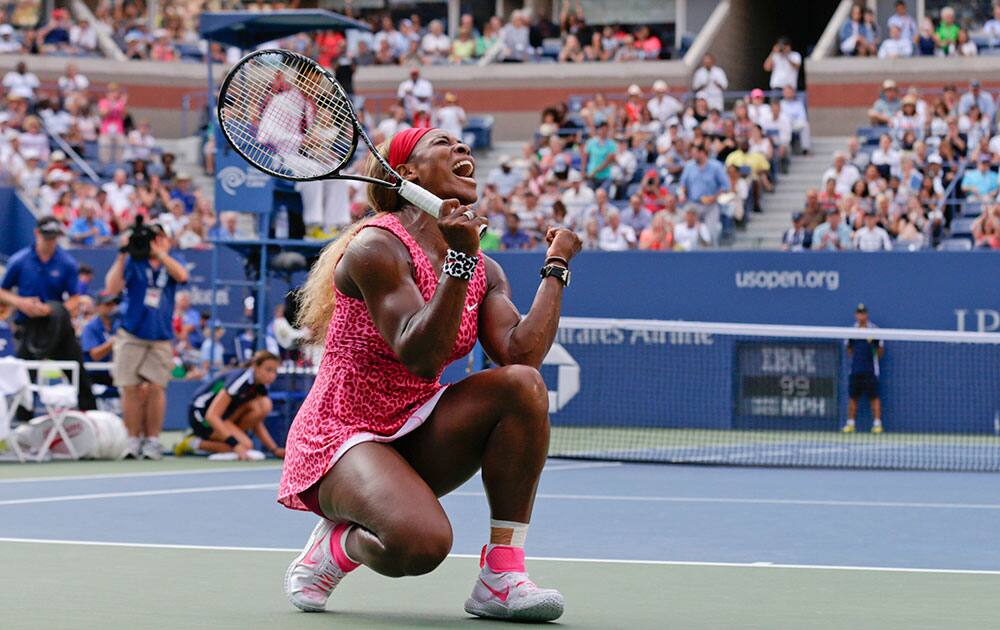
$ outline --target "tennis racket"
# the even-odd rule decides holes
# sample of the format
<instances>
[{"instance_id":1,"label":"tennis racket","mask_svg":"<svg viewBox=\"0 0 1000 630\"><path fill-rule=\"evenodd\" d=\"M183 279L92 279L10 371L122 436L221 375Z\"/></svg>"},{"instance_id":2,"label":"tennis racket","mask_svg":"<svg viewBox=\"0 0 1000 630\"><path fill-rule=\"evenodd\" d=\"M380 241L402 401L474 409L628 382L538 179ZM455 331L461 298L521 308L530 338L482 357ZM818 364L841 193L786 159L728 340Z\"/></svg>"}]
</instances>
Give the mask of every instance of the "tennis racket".
<instances>
[{"instance_id":1,"label":"tennis racket","mask_svg":"<svg viewBox=\"0 0 1000 630\"><path fill-rule=\"evenodd\" d=\"M292 181L310 181L326 179L350 179L386 187L397 191L403 198L434 217L439 218L442 199L419 186L403 179L382 157L362 127L350 97L330 72L308 57L287 50L270 49L249 53L229 71L222 84L218 101L218 117L223 135L234 150L256 168L270 175ZM387 181L354 174L341 174L341 170L350 162L361 139L375 158L396 181Z\"/></svg>"}]
</instances>

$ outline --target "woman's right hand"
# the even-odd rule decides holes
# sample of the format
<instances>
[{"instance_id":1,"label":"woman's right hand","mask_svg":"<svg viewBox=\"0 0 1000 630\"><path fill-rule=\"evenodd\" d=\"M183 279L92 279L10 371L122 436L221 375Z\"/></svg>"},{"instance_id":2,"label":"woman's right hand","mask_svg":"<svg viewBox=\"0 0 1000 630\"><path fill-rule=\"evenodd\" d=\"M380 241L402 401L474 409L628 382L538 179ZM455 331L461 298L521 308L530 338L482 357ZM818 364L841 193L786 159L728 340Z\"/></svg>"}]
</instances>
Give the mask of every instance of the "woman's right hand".
<instances>
[{"instance_id":1,"label":"woman's right hand","mask_svg":"<svg viewBox=\"0 0 1000 630\"><path fill-rule=\"evenodd\" d=\"M487 221L484 217L476 216L475 212L467 206L461 205L459 201L455 199L444 200L441 206L438 226L449 248L468 255L475 255L479 252L480 236L480 226L486 225Z\"/></svg>"},{"instance_id":2,"label":"woman's right hand","mask_svg":"<svg viewBox=\"0 0 1000 630\"><path fill-rule=\"evenodd\" d=\"M548 257L560 257L568 261L572 259L582 248L582 243L578 235L571 230L564 228L550 228L546 235L546 241L549 245L546 255Z\"/></svg>"}]
</instances>

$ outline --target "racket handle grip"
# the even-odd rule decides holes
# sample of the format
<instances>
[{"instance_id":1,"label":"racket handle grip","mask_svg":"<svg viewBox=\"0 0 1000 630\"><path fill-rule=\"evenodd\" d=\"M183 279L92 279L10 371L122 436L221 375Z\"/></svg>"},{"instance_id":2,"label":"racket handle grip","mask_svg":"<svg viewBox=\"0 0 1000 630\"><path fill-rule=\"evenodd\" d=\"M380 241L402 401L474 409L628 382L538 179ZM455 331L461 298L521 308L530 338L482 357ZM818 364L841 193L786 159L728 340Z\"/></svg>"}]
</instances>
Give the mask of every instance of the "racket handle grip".
<instances>
[{"instance_id":1,"label":"racket handle grip","mask_svg":"<svg viewBox=\"0 0 1000 630\"><path fill-rule=\"evenodd\" d=\"M420 209L436 218L440 218L440 210L443 200L416 184L403 180L398 191L402 197ZM479 235L481 239L487 228L486 224L479 227Z\"/></svg>"},{"instance_id":2,"label":"racket handle grip","mask_svg":"<svg viewBox=\"0 0 1000 630\"><path fill-rule=\"evenodd\" d=\"M443 200L416 184L403 180L399 189L399 194L405 199L433 217L439 218L441 205L443 204Z\"/></svg>"}]
</instances>

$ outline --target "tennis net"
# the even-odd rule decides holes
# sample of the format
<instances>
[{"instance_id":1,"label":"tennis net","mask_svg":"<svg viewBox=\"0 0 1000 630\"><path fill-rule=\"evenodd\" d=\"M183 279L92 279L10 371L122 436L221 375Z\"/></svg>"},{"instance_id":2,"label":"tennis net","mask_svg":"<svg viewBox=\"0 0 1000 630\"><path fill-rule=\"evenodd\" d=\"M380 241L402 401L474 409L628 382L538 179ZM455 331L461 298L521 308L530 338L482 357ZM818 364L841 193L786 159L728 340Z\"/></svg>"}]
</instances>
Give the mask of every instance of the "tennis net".
<instances>
[{"instance_id":1,"label":"tennis net","mask_svg":"<svg viewBox=\"0 0 1000 630\"><path fill-rule=\"evenodd\" d=\"M985 471L1000 471L1000 334L875 328L787 326L576 318L565 317L542 370L549 388L552 431L551 456L609 460L703 464ZM882 405L882 433L875 433L868 395L877 391ZM844 433L851 386L859 401L854 433ZM877 364L878 376L851 377L852 372L873 372Z\"/></svg>"}]
</instances>

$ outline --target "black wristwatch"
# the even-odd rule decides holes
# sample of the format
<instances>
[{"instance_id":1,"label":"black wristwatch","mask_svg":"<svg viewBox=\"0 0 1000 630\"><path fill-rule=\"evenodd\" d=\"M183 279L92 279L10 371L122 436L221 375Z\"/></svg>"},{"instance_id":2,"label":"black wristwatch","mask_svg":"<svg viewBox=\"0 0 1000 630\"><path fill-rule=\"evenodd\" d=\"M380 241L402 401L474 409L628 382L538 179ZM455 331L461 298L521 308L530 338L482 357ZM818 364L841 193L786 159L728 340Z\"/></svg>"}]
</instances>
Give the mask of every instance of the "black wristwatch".
<instances>
[{"instance_id":1,"label":"black wristwatch","mask_svg":"<svg viewBox=\"0 0 1000 630\"><path fill-rule=\"evenodd\" d=\"M569 286L571 277L571 273L569 269L562 266L549 264L542 267L540 271L540 275L543 279L549 277L554 277L565 287Z\"/></svg>"}]
</instances>

